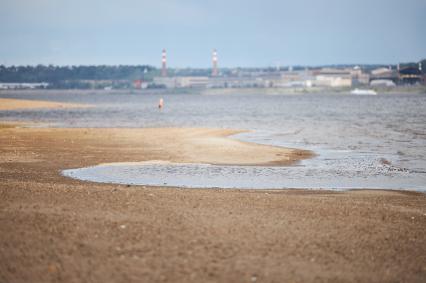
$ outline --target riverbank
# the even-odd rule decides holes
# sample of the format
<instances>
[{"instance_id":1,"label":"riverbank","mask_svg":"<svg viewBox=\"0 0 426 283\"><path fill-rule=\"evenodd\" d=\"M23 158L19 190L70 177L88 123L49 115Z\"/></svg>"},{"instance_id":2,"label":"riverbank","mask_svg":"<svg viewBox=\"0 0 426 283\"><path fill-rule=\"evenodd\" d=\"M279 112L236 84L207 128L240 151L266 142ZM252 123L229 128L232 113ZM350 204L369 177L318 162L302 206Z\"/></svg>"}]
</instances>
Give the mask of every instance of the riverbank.
<instances>
[{"instance_id":1,"label":"riverbank","mask_svg":"<svg viewBox=\"0 0 426 283\"><path fill-rule=\"evenodd\" d=\"M114 94L155 95L179 95L183 94L206 95L289 95L321 95L325 94L334 95L350 95L351 91L356 88L365 89L371 89L382 95L392 95L411 94L426 95L426 86L422 85L408 85L391 87L377 86L371 87L367 85L366 86L348 87L275 87L266 88L264 87L252 88L196 88L144 89L113 89L109 90L99 89L27 89L5 90L0 90L0 95L7 97L13 97L17 95L22 95L30 97L48 93L59 95L75 94L86 95L109 94Z\"/></svg>"}]
</instances>

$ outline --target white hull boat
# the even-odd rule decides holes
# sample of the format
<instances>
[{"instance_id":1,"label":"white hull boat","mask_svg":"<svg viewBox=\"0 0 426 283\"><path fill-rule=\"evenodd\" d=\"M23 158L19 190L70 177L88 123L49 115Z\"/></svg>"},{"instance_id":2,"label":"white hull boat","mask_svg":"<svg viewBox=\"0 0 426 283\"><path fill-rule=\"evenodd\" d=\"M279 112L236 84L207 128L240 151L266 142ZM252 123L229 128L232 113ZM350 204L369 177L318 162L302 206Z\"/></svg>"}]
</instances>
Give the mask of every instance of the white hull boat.
<instances>
[{"instance_id":1,"label":"white hull boat","mask_svg":"<svg viewBox=\"0 0 426 283\"><path fill-rule=\"evenodd\" d=\"M358 95L377 95L377 92L375 90L369 89L355 89L351 91L351 94Z\"/></svg>"}]
</instances>

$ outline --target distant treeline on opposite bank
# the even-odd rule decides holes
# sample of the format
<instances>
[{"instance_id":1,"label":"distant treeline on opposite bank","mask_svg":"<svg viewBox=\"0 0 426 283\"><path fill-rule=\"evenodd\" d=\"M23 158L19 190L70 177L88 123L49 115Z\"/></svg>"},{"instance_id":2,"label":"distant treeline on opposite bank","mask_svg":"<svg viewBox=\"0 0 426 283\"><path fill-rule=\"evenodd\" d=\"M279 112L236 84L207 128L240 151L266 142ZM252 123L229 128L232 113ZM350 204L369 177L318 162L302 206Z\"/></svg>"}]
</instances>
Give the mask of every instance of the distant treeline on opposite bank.
<instances>
[{"instance_id":1,"label":"distant treeline on opposite bank","mask_svg":"<svg viewBox=\"0 0 426 283\"><path fill-rule=\"evenodd\" d=\"M70 66L39 65L33 66L8 66L0 65L0 83L13 84L31 84L37 88L66 89L104 89L108 88L119 89L124 89L135 88L135 83L140 89L141 82L145 83L147 88L161 88L166 86L156 83L154 78L161 77L161 69L148 65L122 65L112 66L108 65ZM416 63L401 63L397 65L380 65L376 64L356 65L355 64L318 66L312 67L305 66L281 67L251 68L221 68L219 77L226 78L234 78L263 76L266 74L281 73L288 70L286 74L303 70L319 70L323 68L345 69L350 68L358 68L365 72L370 72L375 69L380 68L388 68L391 70L410 67L417 68L424 76L426 72L426 59ZM212 68L168 68L167 76L170 78L177 77L210 77Z\"/></svg>"}]
</instances>

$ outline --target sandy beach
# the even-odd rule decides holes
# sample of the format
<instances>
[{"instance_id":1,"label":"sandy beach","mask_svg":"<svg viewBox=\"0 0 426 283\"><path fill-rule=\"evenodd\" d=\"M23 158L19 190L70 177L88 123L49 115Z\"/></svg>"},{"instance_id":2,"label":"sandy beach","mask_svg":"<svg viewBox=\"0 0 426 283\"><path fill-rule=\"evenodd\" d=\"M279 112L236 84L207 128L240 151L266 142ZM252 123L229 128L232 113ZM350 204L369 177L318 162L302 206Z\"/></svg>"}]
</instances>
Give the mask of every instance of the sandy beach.
<instances>
[{"instance_id":1,"label":"sandy beach","mask_svg":"<svg viewBox=\"0 0 426 283\"><path fill-rule=\"evenodd\" d=\"M0 110L6 110L29 109L41 109L70 108L76 108L89 107L91 106L81 104L65 103L54 102L48 101L26 100L22 99L18 99L0 98Z\"/></svg>"},{"instance_id":2,"label":"sandy beach","mask_svg":"<svg viewBox=\"0 0 426 283\"><path fill-rule=\"evenodd\" d=\"M227 137L239 131L216 129L84 129L27 128L22 124L4 123L0 129L0 210L0 281L7 282L256 282L424 282L426 275L426 197L422 193L389 191L355 191L341 192L298 190L264 191L185 189L87 183L60 176L60 170L112 162L133 162L151 160L164 160L176 162L202 162L216 164L258 164L289 165L303 158L309 158L313 153L308 151L273 147L240 142Z\"/></svg>"},{"instance_id":3,"label":"sandy beach","mask_svg":"<svg viewBox=\"0 0 426 283\"><path fill-rule=\"evenodd\" d=\"M0 283L404 283L426 283L426 0L398 1L276 0L254 1L201 1L189 0L135 1L0 0Z\"/></svg>"}]
</instances>

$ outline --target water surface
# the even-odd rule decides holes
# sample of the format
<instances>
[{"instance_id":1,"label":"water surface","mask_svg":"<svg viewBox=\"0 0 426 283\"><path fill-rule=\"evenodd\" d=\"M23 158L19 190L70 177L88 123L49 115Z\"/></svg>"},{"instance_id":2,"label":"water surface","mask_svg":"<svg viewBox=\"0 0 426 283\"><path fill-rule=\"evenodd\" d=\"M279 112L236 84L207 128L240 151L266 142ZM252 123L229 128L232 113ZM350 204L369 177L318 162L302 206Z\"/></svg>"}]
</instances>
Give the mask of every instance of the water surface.
<instances>
[{"instance_id":1,"label":"water surface","mask_svg":"<svg viewBox=\"0 0 426 283\"><path fill-rule=\"evenodd\" d=\"M12 97L30 99L43 99L56 101L94 104L96 108L46 110L0 111L0 120L28 120L46 123L52 126L67 127L200 127L247 129L254 132L238 135L234 138L265 144L310 149L316 152L319 156L303 162L296 167L272 168L252 168L240 167L237 174L234 167L219 167L203 165L173 165L173 170L168 166L154 165L125 168L126 173L117 173L116 179L107 182L133 183L181 185L205 187L217 186L226 187L292 187L331 188L368 187L424 190L426 181L426 95L413 94L365 96L317 94L297 95L225 95L208 96L193 94L178 94L162 95L166 105L161 112L156 108L160 95L106 93L102 94L62 93L48 92L41 94L8 94L0 93L0 97ZM220 170L220 178L216 180L205 176ZM243 179L250 177L250 182L237 183L238 175ZM116 167L106 170L121 171ZM96 174L100 174L97 167Z\"/></svg>"}]
</instances>

